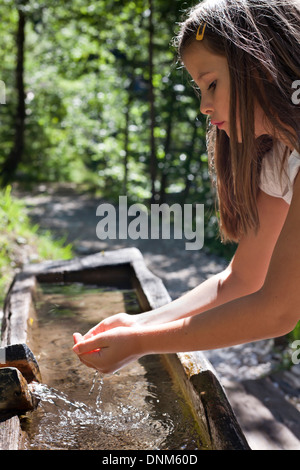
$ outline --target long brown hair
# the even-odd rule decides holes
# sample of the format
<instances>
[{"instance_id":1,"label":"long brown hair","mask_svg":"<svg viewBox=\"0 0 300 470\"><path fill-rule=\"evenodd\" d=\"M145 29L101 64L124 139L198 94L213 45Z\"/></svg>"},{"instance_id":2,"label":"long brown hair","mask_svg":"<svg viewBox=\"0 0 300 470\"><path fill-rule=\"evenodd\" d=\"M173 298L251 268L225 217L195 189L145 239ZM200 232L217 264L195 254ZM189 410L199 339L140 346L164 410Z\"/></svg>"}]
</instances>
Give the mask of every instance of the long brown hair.
<instances>
[{"instance_id":1,"label":"long brown hair","mask_svg":"<svg viewBox=\"0 0 300 470\"><path fill-rule=\"evenodd\" d=\"M257 230L259 223L256 201L262 160L266 152L271 149L279 136L291 144L288 146L300 150L300 107L292 103L292 83L300 78L300 0L206 0L190 10L187 18L182 24L175 41L181 60L188 45L195 41L199 26L204 22L206 26L203 44L212 52L226 57L228 62L230 77L230 139L225 132L209 125L208 134L208 150L211 173L216 184L221 236L223 240L237 241L252 228ZM260 104L269 126L272 130L270 134L255 138L254 123L254 113L255 99ZM236 116L239 111L242 143L238 142ZM283 163L288 153L288 148Z\"/></svg>"}]
</instances>

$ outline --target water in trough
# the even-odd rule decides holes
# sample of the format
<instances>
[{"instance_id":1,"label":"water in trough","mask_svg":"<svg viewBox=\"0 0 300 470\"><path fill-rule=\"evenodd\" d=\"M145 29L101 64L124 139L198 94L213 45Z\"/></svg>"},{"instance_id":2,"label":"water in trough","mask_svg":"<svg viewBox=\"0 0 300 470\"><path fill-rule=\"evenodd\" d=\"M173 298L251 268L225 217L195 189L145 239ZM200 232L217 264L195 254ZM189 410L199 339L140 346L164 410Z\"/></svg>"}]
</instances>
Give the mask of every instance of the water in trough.
<instances>
[{"instance_id":1,"label":"water in trough","mask_svg":"<svg viewBox=\"0 0 300 470\"><path fill-rule=\"evenodd\" d=\"M40 284L35 301L36 318L30 319L31 329L29 345L37 358L44 383L36 386L35 392L40 398L39 406L26 421L27 438L26 449L77 449L112 450L177 450L184 449L188 450L203 449L198 430L189 409L167 370L161 356L149 356L134 362L113 375L103 376L83 365L72 351L72 334L76 331L84 333L103 318L119 312L138 313L140 309L134 290L102 289L98 287L78 284L66 285Z\"/></svg>"}]
</instances>

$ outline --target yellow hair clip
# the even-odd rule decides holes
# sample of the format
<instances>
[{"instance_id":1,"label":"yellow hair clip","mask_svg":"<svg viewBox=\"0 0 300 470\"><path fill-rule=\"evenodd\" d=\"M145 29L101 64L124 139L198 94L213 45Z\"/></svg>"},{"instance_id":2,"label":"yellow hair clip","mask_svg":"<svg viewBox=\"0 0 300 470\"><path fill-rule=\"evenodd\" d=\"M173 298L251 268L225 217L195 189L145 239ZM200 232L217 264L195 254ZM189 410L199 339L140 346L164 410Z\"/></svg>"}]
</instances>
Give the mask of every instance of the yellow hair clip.
<instances>
[{"instance_id":1,"label":"yellow hair clip","mask_svg":"<svg viewBox=\"0 0 300 470\"><path fill-rule=\"evenodd\" d=\"M201 41L203 40L205 31L207 24L202 22L199 27L197 32L196 39L196 40Z\"/></svg>"}]
</instances>

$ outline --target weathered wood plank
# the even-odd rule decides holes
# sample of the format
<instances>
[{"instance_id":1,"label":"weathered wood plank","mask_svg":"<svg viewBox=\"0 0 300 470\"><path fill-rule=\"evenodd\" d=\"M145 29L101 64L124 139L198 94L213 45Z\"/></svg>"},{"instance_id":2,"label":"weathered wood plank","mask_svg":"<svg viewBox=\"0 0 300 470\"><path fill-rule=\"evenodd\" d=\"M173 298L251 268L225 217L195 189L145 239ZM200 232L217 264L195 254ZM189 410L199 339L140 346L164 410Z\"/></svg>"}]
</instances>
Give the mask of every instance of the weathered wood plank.
<instances>
[{"instance_id":1,"label":"weathered wood plank","mask_svg":"<svg viewBox=\"0 0 300 470\"><path fill-rule=\"evenodd\" d=\"M26 343L27 339L28 322L32 305L32 293L36 284L36 279L32 276L25 275L22 273L16 276L7 295L4 306L4 312L2 322L1 346L6 346L12 344L17 344Z\"/></svg>"},{"instance_id":2,"label":"weathered wood plank","mask_svg":"<svg viewBox=\"0 0 300 470\"><path fill-rule=\"evenodd\" d=\"M9 345L4 348L0 348L0 372L2 368L13 367L18 369L26 380L29 383L33 381L39 382L43 381L41 375L37 361L34 355L30 349L26 344L12 344L14 345ZM1 363L1 357L5 359L5 362Z\"/></svg>"},{"instance_id":3,"label":"weathered wood plank","mask_svg":"<svg viewBox=\"0 0 300 470\"><path fill-rule=\"evenodd\" d=\"M21 429L20 424L19 416L15 416L2 422L0 421L0 450L18 450L22 449L24 440L24 434Z\"/></svg>"},{"instance_id":4,"label":"weathered wood plank","mask_svg":"<svg viewBox=\"0 0 300 470\"><path fill-rule=\"evenodd\" d=\"M11 289L4 310L2 346L11 344L13 338L15 343L26 343L28 320L32 306L32 293L37 282L67 283L72 282L95 283L100 285L106 282L112 285L123 283L131 285L135 288L141 307L145 310L157 308L171 301L170 297L161 280L150 272L144 263L142 255L135 247L111 252L103 252L67 261L46 263L30 266L17 276ZM165 356L172 374L179 382L184 395L186 396L193 412L197 417L202 436L207 445L215 449L250 449L235 417L225 394L212 368L202 353L191 353ZM25 300L25 306L21 299L22 295ZM21 312L23 307L23 319Z\"/></svg>"},{"instance_id":5,"label":"weathered wood plank","mask_svg":"<svg viewBox=\"0 0 300 470\"><path fill-rule=\"evenodd\" d=\"M0 416L18 414L19 412L33 410L37 405L37 400L31 393L28 387L28 383L19 370L13 367L8 367L0 369Z\"/></svg>"}]
</instances>

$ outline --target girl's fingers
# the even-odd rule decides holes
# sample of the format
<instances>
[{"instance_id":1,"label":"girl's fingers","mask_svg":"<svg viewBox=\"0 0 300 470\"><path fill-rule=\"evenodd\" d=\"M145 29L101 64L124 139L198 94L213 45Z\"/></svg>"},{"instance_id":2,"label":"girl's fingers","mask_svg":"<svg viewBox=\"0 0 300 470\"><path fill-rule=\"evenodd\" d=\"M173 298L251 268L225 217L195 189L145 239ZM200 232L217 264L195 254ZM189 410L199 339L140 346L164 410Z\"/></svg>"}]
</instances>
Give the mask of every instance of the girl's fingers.
<instances>
[{"instance_id":1,"label":"girl's fingers","mask_svg":"<svg viewBox=\"0 0 300 470\"><path fill-rule=\"evenodd\" d=\"M82 340L83 337L82 336L80 333L74 333L73 336L74 344L75 344Z\"/></svg>"},{"instance_id":2,"label":"girl's fingers","mask_svg":"<svg viewBox=\"0 0 300 470\"><path fill-rule=\"evenodd\" d=\"M92 328L86 333L81 337L83 338L81 339L86 340L95 336L99 334L100 333L105 332L105 328L103 328L102 323L102 322Z\"/></svg>"},{"instance_id":3,"label":"girl's fingers","mask_svg":"<svg viewBox=\"0 0 300 470\"><path fill-rule=\"evenodd\" d=\"M84 340L86 340L93 337L102 332L101 328L97 325L97 326L88 331L83 337Z\"/></svg>"},{"instance_id":4,"label":"girl's fingers","mask_svg":"<svg viewBox=\"0 0 300 470\"><path fill-rule=\"evenodd\" d=\"M89 353L93 351L97 350L103 347L105 347L103 343L103 340L97 336L98 337L93 337L86 339L81 338L78 342L76 342L73 348L73 351L78 355Z\"/></svg>"},{"instance_id":5,"label":"girl's fingers","mask_svg":"<svg viewBox=\"0 0 300 470\"><path fill-rule=\"evenodd\" d=\"M87 358L91 359L93 358L88 356L94 355L96 353L91 353L91 355L90 354L82 356L79 356L79 360L86 366L90 368L97 369L96 364L95 365L93 361L86 360Z\"/></svg>"}]
</instances>

